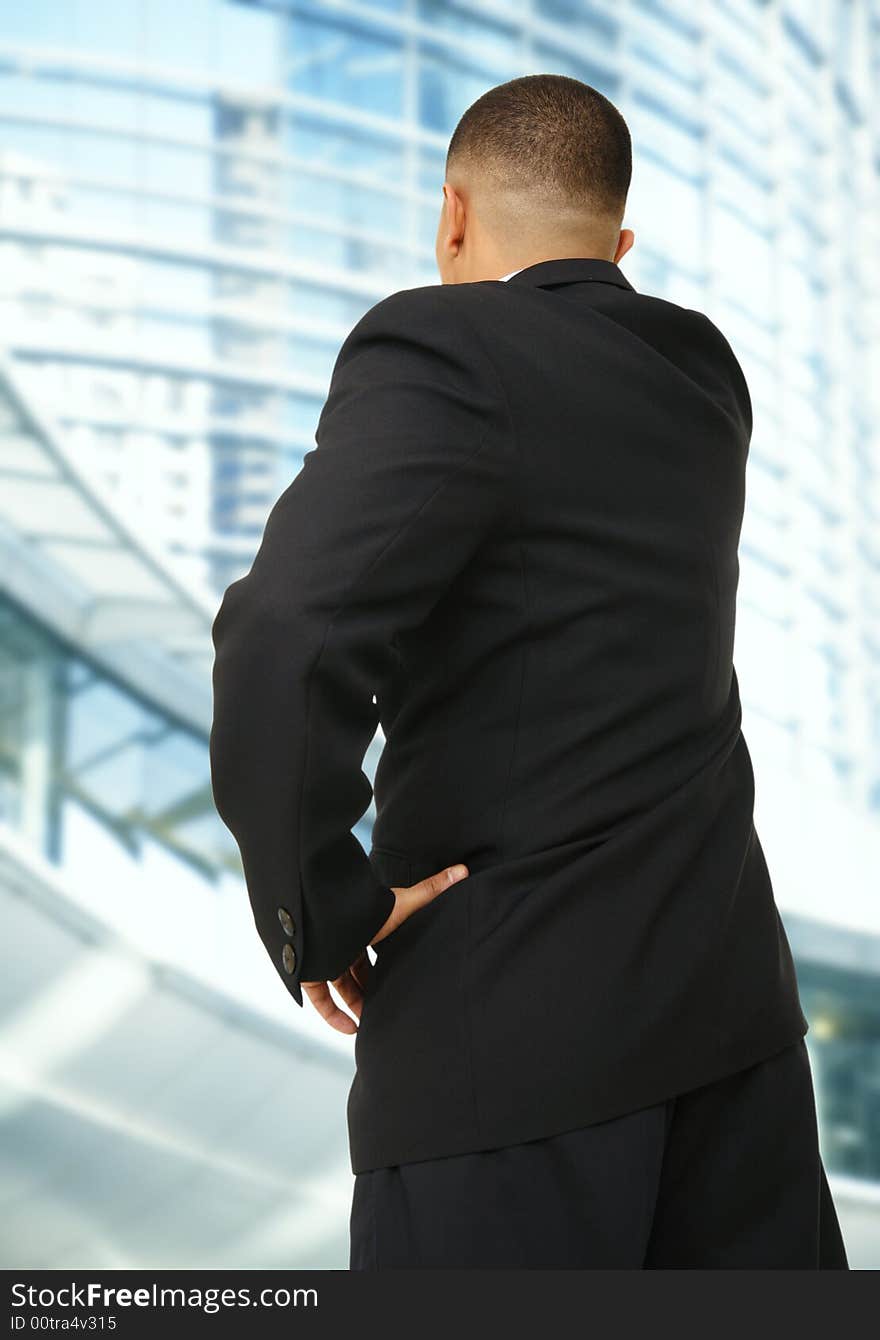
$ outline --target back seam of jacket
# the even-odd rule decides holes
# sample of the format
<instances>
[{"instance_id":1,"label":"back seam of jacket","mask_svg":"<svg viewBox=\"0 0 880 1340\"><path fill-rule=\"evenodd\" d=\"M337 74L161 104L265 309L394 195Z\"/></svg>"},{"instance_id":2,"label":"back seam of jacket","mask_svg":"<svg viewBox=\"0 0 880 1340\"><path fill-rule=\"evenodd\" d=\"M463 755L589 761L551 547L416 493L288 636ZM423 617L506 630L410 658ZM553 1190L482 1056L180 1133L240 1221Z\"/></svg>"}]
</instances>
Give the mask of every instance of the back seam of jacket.
<instances>
[{"instance_id":1,"label":"back seam of jacket","mask_svg":"<svg viewBox=\"0 0 880 1340\"><path fill-rule=\"evenodd\" d=\"M498 385L507 417L515 456L520 466L517 481L511 480L512 511L517 518L519 557L526 628L531 625L531 615L524 548L524 528L521 501L521 450L506 389L495 364L474 322L464 313L464 321L470 329ZM473 1109L477 1132L483 1133L473 1056L474 1015L471 961L472 936L471 917L472 904L470 897L466 904L466 932L461 965L461 986L464 1003L463 1019L465 1031L465 1051L470 1078ZM526 678L526 645L524 641L520 654L520 680L514 722L514 735L498 827L499 857L503 862L505 854L505 828L510 794L519 744Z\"/></svg>"},{"instance_id":2,"label":"back seam of jacket","mask_svg":"<svg viewBox=\"0 0 880 1340\"><path fill-rule=\"evenodd\" d=\"M522 602L526 629L531 628L532 614L525 554L523 513L521 501L522 469L522 457L521 448L505 386L494 361L474 322L465 313L465 318L479 345L498 385L505 408L515 454L520 464L519 478L511 483L518 532L518 547L523 598ZM515 719L513 743L499 822L499 856L502 861L506 858L506 844L505 835L509 802L516 760L519 751L522 711L525 692L527 651L525 642L521 652L520 684Z\"/></svg>"}]
</instances>

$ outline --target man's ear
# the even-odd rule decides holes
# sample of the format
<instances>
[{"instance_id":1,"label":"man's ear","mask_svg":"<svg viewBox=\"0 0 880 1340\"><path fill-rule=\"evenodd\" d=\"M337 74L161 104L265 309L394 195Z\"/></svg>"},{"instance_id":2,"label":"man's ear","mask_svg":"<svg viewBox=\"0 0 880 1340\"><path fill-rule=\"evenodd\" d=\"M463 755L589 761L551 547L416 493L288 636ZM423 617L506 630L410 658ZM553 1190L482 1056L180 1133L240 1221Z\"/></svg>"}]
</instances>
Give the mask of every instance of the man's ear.
<instances>
[{"instance_id":1,"label":"man's ear","mask_svg":"<svg viewBox=\"0 0 880 1340\"><path fill-rule=\"evenodd\" d=\"M614 259L615 264L619 263L622 258L630 249L634 242L634 234L632 230L628 229L623 229L620 233Z\"/></svg>"},{"instance_id":2,"label":"man's ear","mask_svg":"<svg viewBox=\"0 0 880 1340\"><path fill-rule=\"evenodd\" d=\"M466 219L466 213L462 197L448 181L443 183L443 191L445 199L445 217L441 242L442 247L450 259L454 259L459 252L465 231Z\"/></svg>"}]
</instances>

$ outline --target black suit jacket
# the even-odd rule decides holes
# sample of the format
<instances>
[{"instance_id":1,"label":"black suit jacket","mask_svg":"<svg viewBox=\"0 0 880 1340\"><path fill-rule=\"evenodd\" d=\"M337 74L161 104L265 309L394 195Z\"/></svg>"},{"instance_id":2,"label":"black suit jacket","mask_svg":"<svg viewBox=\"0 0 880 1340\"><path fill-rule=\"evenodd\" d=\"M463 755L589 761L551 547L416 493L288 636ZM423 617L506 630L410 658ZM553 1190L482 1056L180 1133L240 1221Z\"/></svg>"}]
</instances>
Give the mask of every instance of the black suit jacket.
<instances>
[{"instance_id":1,"label":"black suit jacket","mask_svg":"<svg viewBox=\"0 0 880 1340\"><path fill-rule=\"evenodd\" d=\"M792 960L753 819L754 783L732 658L740 533L752 408L741 369L725 337L704 314L636 291L613 262L577 257L538 262L505 281L409 288L375 304L342 344L311 452L270 515L252 571L228 589L215 624L215 712L211 746L215 804L239 843L257 929L289 994L302 1005L300 982L340 975L387 919L398 887L463 860L472 872L379 944L355 1045L356 1070L347 1110L353 1171L524 1141L614 1116L720 1077L779 1050L807 1032ZM375 777L376 821L369 855L351 832L372 798L362 759L380 721L386 738Z\"/></svg>"}]
</instances>

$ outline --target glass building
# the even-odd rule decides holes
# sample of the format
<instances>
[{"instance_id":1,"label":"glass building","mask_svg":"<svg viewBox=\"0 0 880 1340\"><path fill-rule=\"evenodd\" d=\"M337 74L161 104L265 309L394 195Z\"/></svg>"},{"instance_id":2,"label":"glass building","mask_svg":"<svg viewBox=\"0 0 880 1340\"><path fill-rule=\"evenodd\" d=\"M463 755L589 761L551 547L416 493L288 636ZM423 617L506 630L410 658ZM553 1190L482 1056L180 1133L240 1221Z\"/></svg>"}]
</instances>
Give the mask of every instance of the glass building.
<instances>
[{"instance_id":1,"label":"glass building","mask_svg":"<svg viewBox=\"0 0 880 1340\"><path fill-rule=\"evenodd\" d=\"M532 71L567 73L597 86L622 109L634 137L634 179L626 221L637 241L622 266L636 287L706 311L730 339L748 377L755 417L743 538L736 661L757 781L758 824L799 967L828 1164L854 1262L880 1263L880 546L880 363L878 325L880 134L870 95L880 76L879 0L709 0L700 6L664 0L333 0L116 0L33 0L0 16L0 591L0 889L13 930L0 1023L0 1114L12 1153L0 1187L32 1207L0 1235L9 1264L344 1264L347 1181L341 1114L351 1054L302 1010L292 1014L250 924L235 848L211 809L206 745L210 714L210 622L222 587L249 566L269 508L309 450L338 347L360 314L391 290L437 281L433 250L447 140L463 110L489 86ZM226 1045L255 1095L276 1094L234 1147L218 1096L229 1082ZM185 1166L176 1235L163 1239L160 1218L125 1221L123 1187L130 1178L132 1204ZM101 1020L86 1004L53 1015L58 980L84 983L99 948ZM58 1030L36 1067L21 1069L22 1050L43 1020ZM108 1131L115 1138L105 1180L70 1175L73 1161L87 1170ZM142 1028L143 1071L113 1071L130 1030ZM294 1133L284 1084L311 1100ZM317 1204L325 1207L325 1233L316 1247L305 1227ZM254 1150L286 1150L280 1172ZM195 1245L210 1218L214 1254ZM296 1179L305 1148L311 1177Z\"/></svg>"}]
</instances>

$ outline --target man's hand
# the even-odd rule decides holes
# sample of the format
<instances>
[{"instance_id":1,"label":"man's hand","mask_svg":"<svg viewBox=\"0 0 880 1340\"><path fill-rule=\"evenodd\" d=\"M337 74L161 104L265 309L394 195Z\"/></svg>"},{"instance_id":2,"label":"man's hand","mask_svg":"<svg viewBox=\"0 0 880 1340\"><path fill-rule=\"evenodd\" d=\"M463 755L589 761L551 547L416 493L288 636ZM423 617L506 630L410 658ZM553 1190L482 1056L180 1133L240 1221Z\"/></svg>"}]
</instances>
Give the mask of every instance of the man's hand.
<instances>
[{"instance_id":1,"label":"man's hand","mask_svg":"<svg viewBox=\"0 0 880 1340\"><path fill-rule=\"evenodd\" d=\"M357 1023L335 1003L330 988L334 987L346 1005L360 1018L364 989L372 966L365 948L355 962L338 978L330 982L301 982L302 988L316 1009L330 1026L343 1033L351 1034L357 1031ZM388 918L370 943L375 946L394 931L413 914L455 883L466 877L469 872L466 866L457 864L404 889L391 886L395 897L395 904Z\"/></svg>"}]
</instances>

